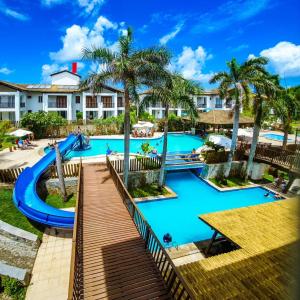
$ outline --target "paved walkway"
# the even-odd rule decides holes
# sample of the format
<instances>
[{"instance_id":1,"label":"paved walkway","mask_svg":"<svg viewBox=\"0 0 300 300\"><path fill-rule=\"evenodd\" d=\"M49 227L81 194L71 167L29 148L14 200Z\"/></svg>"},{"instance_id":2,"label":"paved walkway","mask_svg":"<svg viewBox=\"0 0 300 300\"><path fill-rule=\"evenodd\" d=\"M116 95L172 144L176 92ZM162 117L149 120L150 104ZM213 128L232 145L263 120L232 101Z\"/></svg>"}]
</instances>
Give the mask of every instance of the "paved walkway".
<instances>
[{"instance_id":1,"label":"paved walkway","mask_svg":"<svg viewBox=\"0 0 300 300\"><path fill-rule=\"evenodd\" d=\"M70 266L71 260L72 236L72 232L55 234L54 229L46 229L46 230L43 236L43 240L38 252L33 268L31 281L26 293L26 300L66 300L68 295Z\"/></svg>"},{"instance_id":2,"label":"paved walkway","mask_svg":"<svg viewBox=\"0 0 300 300\"><path fill-rule=\"evenodd\" d=\"M87 164L83 166L83 194L82 219L80 219L80 226L82 226L82 233L81 238L83 247L82 252L83 277L82 288L83 299L169 299L169 296L164 286L161 276L158 272L150 255L145 249L144 242L140 236L126 208L123 203L109 172L104 164L92 165Z\"/></svg>"}]
</instances>

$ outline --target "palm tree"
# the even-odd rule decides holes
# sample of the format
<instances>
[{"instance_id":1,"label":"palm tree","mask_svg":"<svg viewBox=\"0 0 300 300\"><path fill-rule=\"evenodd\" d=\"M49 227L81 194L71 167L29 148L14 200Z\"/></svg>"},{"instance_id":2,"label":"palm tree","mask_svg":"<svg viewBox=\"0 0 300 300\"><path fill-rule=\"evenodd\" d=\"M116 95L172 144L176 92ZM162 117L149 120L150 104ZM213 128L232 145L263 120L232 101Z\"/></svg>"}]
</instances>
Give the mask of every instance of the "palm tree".
<instances>
[{"instance_id":1,"label":"palm tree","mask_svg":"<svg viewBox=\"0 0 300 300\"><path fill-rule=\"evenodd\" d=\"M291 129L291 124L294 118L296 118L296 117L299 112L300 108L300 102L298 98L297 97L296 90L293 88L289 88L282 90L279 96L280 97L277 97L273 103L273 106L275 114L281 121L283 125L284 136L283 143L283 149L286 149L288 137L288 134Z\"/></svg>"},{"instance_id":2,"label":"palm tree","mask_svg":"<svg viewBox=\"0 0 300 300\"><path fill-rule=\"evenodd\" d=\"M202 91L199 86L195 82L185 79L179 75L175 74L169 73L168 79L164 81L157 85L154 85L149 95L145 96L141 103L141 107L144 107L149 104L156 105L156 103L160 103L165 110L164 121L164 132L163 151L161 157L161 166L159 178L159 188L163 187L165 183L165 168L167 151L168 135L168 123L169 111L170 107L180 107L187 111L187 113L193 117L197 115L197 110L194 102L191 95L201 93Z\"/></svg>"},{"instance_id":3,"label":"palm tree","mask_svg":"<svg viewBox=\"0 0 300 300\"><path fill-rule=\"evenodd\" d=\"M247 163L245 175L245 181L247 181L253 166L253 162L255 154L262 123L265 117L269 114L270 110L270 103L275 96L278 90L279 84L279 80L278 76L273 76L269 74L265 75L260 74L256 79L252 81L252 85L255 93L253 101L253 111L255 112L253 134L252 141L249 156Z\"/></svg>"},{"instance_id":4,"label":"palm tree","mask_svg":"<svg viewBox=\"0 0 300 300\"><path fill-rule=\"evenodd\" d=\"M267 64L267 59L263 57L258 58L253 58L248 60L242 64L238 63L235 58L227 63L228 68L228 72L224 71L216 74L210 79L210 83L215 83L219 82L220 97L225 99L233 96L235 100L234 113L234 119L232 137L232 141L230 151L228 158L228 165L224 172L224 176L228 178L233 158L236 148L238 131L239 125L239 119L241 106L243 100L248 101L250 93L249 84L260 74L265 74L265 70L263 66Z\"/></svg>"},{"instance_id":5,"label":"palm tree","mask_svg":"<svg viewBox=\"0 0 300 300\"><path fill-rule=\"evenodd\" d=\"M138 98L137 87L141 85L151 85L161 79L165 75L164 67L170 62L170 54L164 47L155 47L142 50L137 50L134 48L132 31L129 27L126 35L119 36L118 45L118 50L115 52L108 48L98 48L84 49L83 54L83 59L98 63L103 69L98 73L94 72L84 81L82 85L90 87L95 92L101 91L103 83L110 82L123 85L124 91L125 105L124 128L124 171L123 178L124 184L127 188L128 183L129 163L130 139L130 100L134 102L138 102Z\"/></svg>"}]
</instances>

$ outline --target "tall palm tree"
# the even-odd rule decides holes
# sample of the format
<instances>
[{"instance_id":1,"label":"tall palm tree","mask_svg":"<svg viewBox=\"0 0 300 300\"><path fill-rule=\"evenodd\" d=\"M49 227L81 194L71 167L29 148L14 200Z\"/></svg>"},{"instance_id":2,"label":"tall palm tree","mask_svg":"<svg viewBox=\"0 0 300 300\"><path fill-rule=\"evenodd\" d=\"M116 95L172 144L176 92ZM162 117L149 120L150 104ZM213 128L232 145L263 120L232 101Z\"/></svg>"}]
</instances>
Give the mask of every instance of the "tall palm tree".
<instances>
[{"instance_id":1,"label":"tall palm tree","mask_svg":"<svg viewBox=\"0 0 300 300\"><path fill-rule=\"evenodd\" d=\"M246 61L242 64L238 63L235 58L228 62L227 63L228 68L228 72L224 71L216 74L210 79L210 83L215 83L219 82L220 96L225 99L231 97L235 98L234 113L234 119L232 136L232 140L230 152L228 158L228 165L224 172L224 176L228 177L229 175L233 158L236 148L239 124L239 119L241 106L243 100L248 101L250 93L249 84L260 74L265 74L265 70L263 66L267 64L267 59L263 57L253 58Z\"/></svg>"},{"instance_id":2,"label":"tall palm tree","mask_svg":"<svg viewBox=\"0 0 300 300\"><path fill-rule=\"evenodd\" d=\"M278 76L273 76L269 74L265 75L261 74L255 79L253 79L252 84L255 93L253 101L253 111L255 112L253 134L252 141L249 156L247 163L245 175L245 180L247 181L253 166L253 162L255 154L262 123L265 117L269 114L270 110L270 104L276 95L278 91L279 87L279 80Z\"/></svg>"},{"instance_id":3,"label":"tall palm tree","mask_svg":"<svg viewBox=\"0 0 300 300\"><path fill-rule=\"evenodd\" d=\"M123 178L124 184L127 188L128 183L129 163L130 139L130 101L138 102L137 86L142 85L151 85L161 79L165 75L164 67L170 62L170 54L164 47L156 47L140 50L134 49L132 30L128 27L126 35L120 36L117 47L117 51L113 52L110 48L93 48L83 50L83 59L98 63L103 69L98 73L94 72L83 82L83 86L88 86L95 92L101 91L103 83L110 82L123 85L124 91L125 105L124 128L124 171Z\"/></svg>"},{"instance_id":4,"label":"tall palm tree","mask_svg":"<svg viewBox=\"0 0 300 300\"><path fill-rule=\"evenodd\" d=\"M273 106L275 114L281 121L283 125L284 134L283 145L283 149L286 149L288 138L288 134L291 129L291 124L294 118L296 118L297 114L299 113L300 107L300 102L298 98L297 97L295 89L291 88L286 88L288 89L283 89L280 94L279 97L277 97L273 103Z\"/></svg>"},{"instance_id":5,"label":"tall palm tree","mask_svg":"<svg viewBox=\"0 0 300 300\"><path fill-rule=\"evenodd\" d=\"M180 107L187 111L187 113L193 117L195 117L197 113L196 107L191 95L201 93L202 91L199 86L195 82L185 79L179 75L175 74L169 73L168 79L164 81L157 85L154 85L149 95L145 96L141 103L141 108L150 104L154 107L158 102L165 109L164 120L164 133L163 150L161 158L161 166L159 178L159 187L162 188L165 183L165 170L167 150L168 138L168 123L169 111L170 107Z\"/></svg>"}]
</instances>

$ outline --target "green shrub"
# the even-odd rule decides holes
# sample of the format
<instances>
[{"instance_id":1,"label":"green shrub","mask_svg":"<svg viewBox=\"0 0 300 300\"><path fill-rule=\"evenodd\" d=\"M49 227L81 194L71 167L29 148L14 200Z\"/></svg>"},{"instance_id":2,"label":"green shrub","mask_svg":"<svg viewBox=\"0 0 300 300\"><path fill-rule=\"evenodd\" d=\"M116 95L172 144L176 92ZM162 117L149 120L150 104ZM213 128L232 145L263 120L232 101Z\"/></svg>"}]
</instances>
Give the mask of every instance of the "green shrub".
<instances>
[{"instance_id":1,"label":"green shrub","mask_svg":"<svg viewBox=\"0 0 300 300\"><path fill-rule=\"evenodd\" d=\"M169 132L173 132L180 131L190 130L192 126L192 121L190 120L184 119L181 117L177 116L174 114L170 114L168 118L168 122ZM164 119L162 119L158 121L158 129L159 131L163 131L164 129Z\"/></svg>"},{"instance_id":2,"label":"green shrub","mask_svg":"<svg viewBox=\"0 0 300 300\"><path fill-rule=\"evenodd\" d=\"M83 118L83 113L79 111L77 112L76 113L76 119L78 120L82 120Z\"/></svg>"},{"instance_id":3,"label":"green shrub","mask_svg":"<svg viewBox=\"0 0 300 300\"><path fill-rule=\"evenodd\" d=\"M26 113L21 120L21 125L32 130L36 138L41 138L51 136L58 136L59 134L59 130L60 126L64 126L67 124L67 120L65 119L57 113L55 112L36 112L32 113Z\"/></svg>"},{"instance_id":4,"label":"green shrub","mask_svg":"<svg viewBox=\"0 0 300 300\"><path fill-rule=\"evenodd\" d=\"M20 300L25 299L26 289L24 285L18 280L11 278L7 276L1 276L0 281L0 292L3 291L5 295L6 295L12 298L13 299Z\"/></svg>"}]
</instances>

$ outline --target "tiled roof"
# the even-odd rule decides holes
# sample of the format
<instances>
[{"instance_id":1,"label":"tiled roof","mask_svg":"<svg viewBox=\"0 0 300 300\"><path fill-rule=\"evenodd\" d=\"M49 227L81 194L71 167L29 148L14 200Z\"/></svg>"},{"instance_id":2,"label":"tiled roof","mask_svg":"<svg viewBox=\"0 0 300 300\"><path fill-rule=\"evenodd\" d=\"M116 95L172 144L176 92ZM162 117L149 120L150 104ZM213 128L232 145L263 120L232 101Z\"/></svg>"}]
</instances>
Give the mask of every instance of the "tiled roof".
<instances>
[{"instance_id":1,"label":"tiled roof","mask_svg":"<svg viewBox=\"0 0 300 300\"><path fill-rule=\"evenodd\" d=\"M69 93L80 92L88 89L82 89L78 86L66 85L62 85L40 84L21 84L8 82L4 81L0 81L0 84L4 85L8 87L22 91L31 92L57 93L59 92L62 93ZM122 93L124 91L123 90L113 87L111 87L107 85L103 85L103 88L116 92Z\"/></svg>"}]
</instances>

